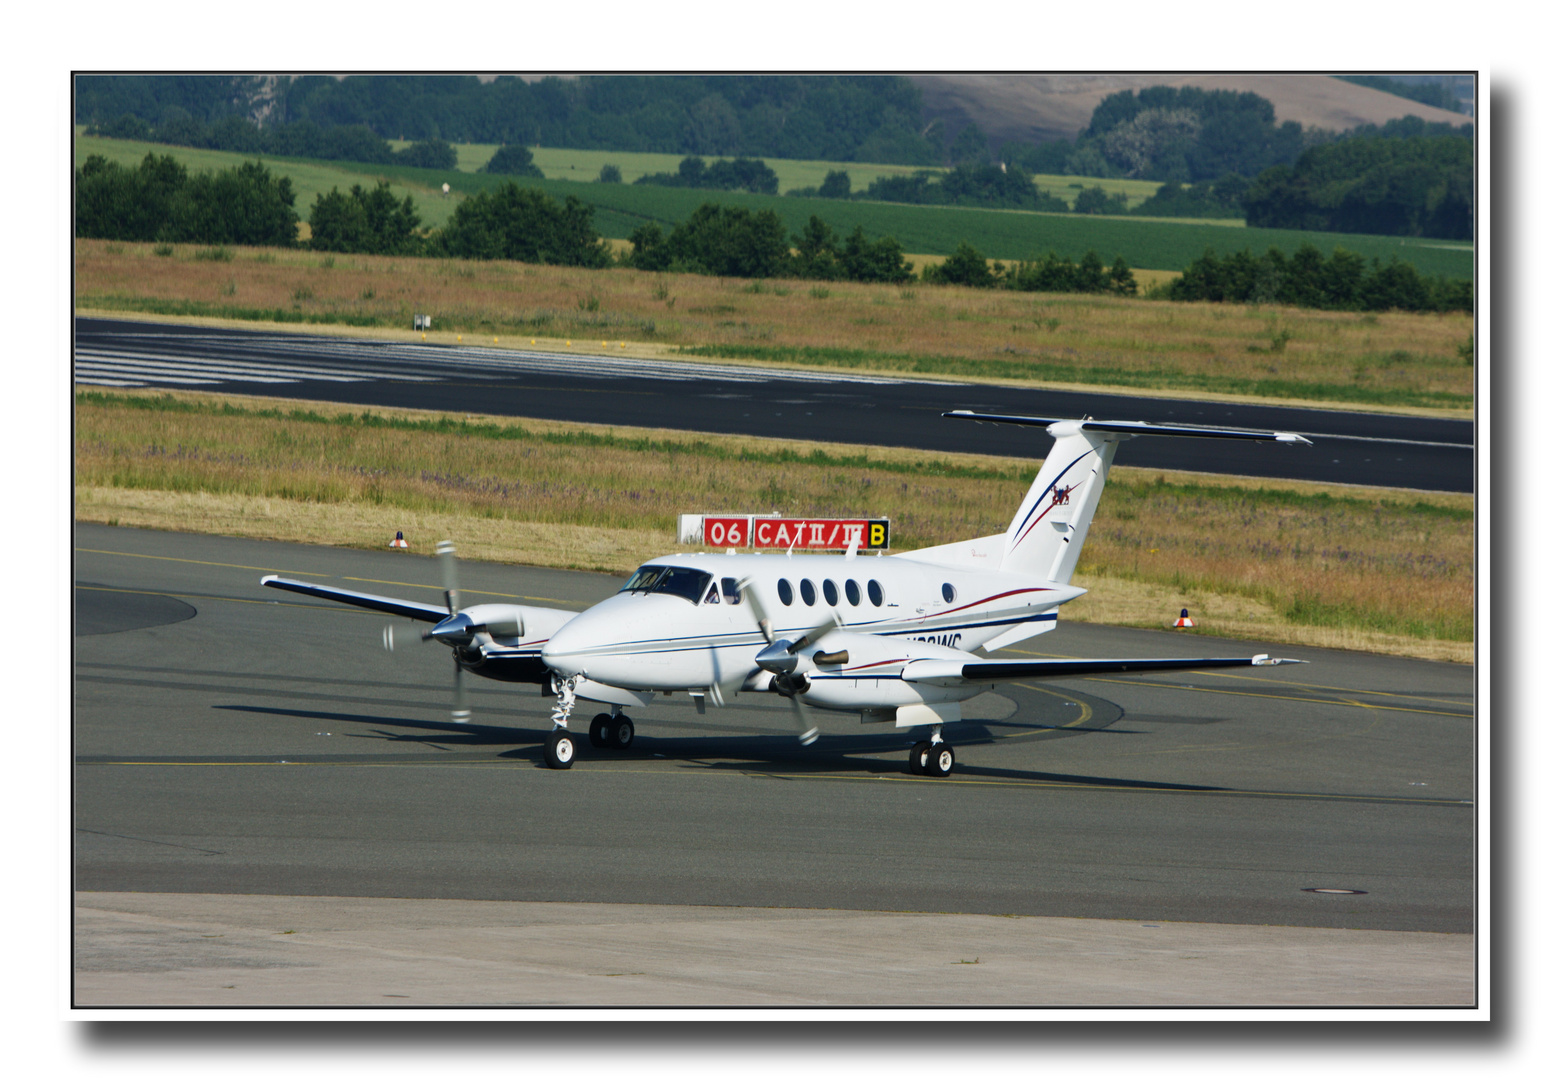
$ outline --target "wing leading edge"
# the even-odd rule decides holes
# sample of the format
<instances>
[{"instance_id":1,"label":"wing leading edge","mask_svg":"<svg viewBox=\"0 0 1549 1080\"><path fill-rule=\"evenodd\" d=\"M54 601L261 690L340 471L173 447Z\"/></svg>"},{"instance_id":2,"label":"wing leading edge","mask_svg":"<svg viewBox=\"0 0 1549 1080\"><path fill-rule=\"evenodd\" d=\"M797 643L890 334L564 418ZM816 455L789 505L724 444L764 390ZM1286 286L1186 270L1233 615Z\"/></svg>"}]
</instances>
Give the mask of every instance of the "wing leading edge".
<instances>
[{"instance_id":1,"label":"wing leading edge","mask_svg":"<svg viewBox=\"0 0 1549 1080\"><path fill-rule=\"evenodd\" d=\"M431 605L287 579L272 574L262 577L261 584L265 586L332 601L383 612L425 622L438 623L448 618L449 613L445 605Z\"/></svg>"}]
</instances>

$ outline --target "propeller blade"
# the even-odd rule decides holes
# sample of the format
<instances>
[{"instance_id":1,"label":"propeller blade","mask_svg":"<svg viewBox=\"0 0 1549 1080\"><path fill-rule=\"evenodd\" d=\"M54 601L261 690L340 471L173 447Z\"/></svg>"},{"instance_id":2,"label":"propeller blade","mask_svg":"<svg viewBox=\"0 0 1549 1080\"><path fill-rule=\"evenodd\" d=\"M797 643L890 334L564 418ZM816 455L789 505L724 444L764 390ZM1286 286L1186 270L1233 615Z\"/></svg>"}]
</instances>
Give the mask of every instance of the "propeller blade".
<instances>
[{"instance_id":1,"label":"propeller blade","mask_svg":"<svg viewBox=\"0 0 1549 1080\"><path fill-rule=\"evenodd\" d=\"M819 737L819 731L817 725L811 721L807 710L800 700L799 695L794 695L789 698L793 706L799 732L798 737L800 744L804 746L810 745Z\"/></svg>"},{"instance_id":2,"label":"propeller blade","mask_svg":"<svg viewBox=\"0 0 1549 1080\"><path fill-rule=\"evenodd\" d=\"M471 717L471 712L467 704L463 678L463 670L454 657L453 703L452 720L456 723L467 723Z\"/></svg>"},{"instance_id":3,"label":"propeller blade","mask_svg":"<svg viewBox=\"0 0 1549 1080\"><path fill-rule=\"evenodd\" d=\"M752 609L760 631L767 644L773 644L775 640L767 611L753 586L751 578L743 578L736 583L738 594L746 599Z\"/></svg>"},{"instance_id":4,"label":"propeller blade","mask_svg":"<svg viewBox=\"0 0 1549 1080\"><path fill-rule=\"evenodd\" d=\"M393 652L395 648L394 627L390 624L383 627L382 638L382 643L385 650L389 652Z\"/></svg>"},{"instance_id":5,"label":"propeller blade","mask_svg":"<svg viewBox=\"0 0 1549 1080\"><path fill-rule=\"evenodd\" d=\"M822 623L809 630L789 647L792 653L798 652L810 645L815 644L832 631L843 626L842 618L837 610L832 610Z\"/></svg>"},{"instance_id":6,"label":"propeller blade","mask_svg":"<svg viewBox=\"0 0 1549 1080\"><path fill-rule=\"evenodd\" d=\"M445 597L449 615L457 614L460 602L457 581L457 572L454 544L449 540L438 541L436 548L442 570Z\"/></svg>"}]
</instances>

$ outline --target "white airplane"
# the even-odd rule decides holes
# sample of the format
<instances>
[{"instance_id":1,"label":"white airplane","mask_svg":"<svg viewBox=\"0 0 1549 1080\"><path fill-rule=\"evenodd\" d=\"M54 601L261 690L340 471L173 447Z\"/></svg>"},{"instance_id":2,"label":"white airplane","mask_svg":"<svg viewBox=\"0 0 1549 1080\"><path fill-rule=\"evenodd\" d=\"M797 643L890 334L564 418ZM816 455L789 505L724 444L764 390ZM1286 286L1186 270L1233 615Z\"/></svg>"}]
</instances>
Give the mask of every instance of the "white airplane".
<instances>
[{"instance_id":1,"label":"white airplane","mask_svg":"<svg viewBox=\"0 0 1549 1080\"><path fill-rule=\"evenodd\" d=\"M955 764L955 749L942 738L942 726L961 719L961 703L1002 681L1126 672L1257 666L1302 662L1259 656L1180 659L996 660L984 655L1055 629L1059 607L1086 592L1070 582L1119 442L1142 435L1309 443L1296 434L1117 421L1068 420L953 412L946 417L1046 427L1055 443L1005 533L881 557L829 554L700 553L665 556L641 565L617 594L580 613L526 605L480 604L460 609L451 544L438 545L446 580L444 608L265 575L261 584L435 624L422 637L452 646L455 663L453 720L468 720L460 673L542 685L557 698L543 756L550 768L569 768L577 753L569 721L578 698L611 706L591 721L591 745L622 749L634 742L634 721L621 710L647 705L656 694L687 693L701 712L743 693L775 693L790 701L803 745L818 737L809 708L860 715L860 721L929 729L929 737L913 743L910 772L946 778ZM383 643L392 649L392 627L386 628Z\"/></svg>"}]
</instances>

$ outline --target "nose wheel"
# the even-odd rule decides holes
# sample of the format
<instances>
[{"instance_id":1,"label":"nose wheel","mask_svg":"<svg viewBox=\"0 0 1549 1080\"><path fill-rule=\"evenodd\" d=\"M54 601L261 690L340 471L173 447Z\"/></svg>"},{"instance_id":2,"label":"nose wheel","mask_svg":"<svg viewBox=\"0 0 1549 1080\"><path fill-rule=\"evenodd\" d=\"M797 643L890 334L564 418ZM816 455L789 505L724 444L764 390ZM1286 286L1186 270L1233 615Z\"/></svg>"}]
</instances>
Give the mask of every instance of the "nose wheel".
<instances>
[{"instance_id":1,"label":"nose wheel","mask_svg":"<svg viewBox=\"0 0 1549 1080\"><path fill-rule=\"evenodd\" d=\"M544 761L550 769L569 769L574 761L576 751L574 738L568 730L563 728L556 728L549 733L545 740L543 750Z\"/></svg>"}]
</instances>

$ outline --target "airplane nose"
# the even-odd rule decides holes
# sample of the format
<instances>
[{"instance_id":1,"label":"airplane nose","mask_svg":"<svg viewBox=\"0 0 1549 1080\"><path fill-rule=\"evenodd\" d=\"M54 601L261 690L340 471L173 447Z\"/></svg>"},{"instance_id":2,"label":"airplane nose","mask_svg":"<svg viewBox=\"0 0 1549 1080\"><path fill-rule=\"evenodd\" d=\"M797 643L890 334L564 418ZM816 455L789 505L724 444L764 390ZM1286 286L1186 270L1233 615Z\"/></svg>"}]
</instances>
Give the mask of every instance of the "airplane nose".
<instances>
[{"instance_id":1,"label":"airplane nose","mask_svg":"<svg viewBox=\"0 0 1549 1080\"><path fill-rule=\"evenodd\" d=\"M589 639L593 636L585 625L577 626L582 620L581 616L557 629L543 647L540 654L546 667L566 677L582 673L588 650Z\"/></svg>"}]
</instances>

